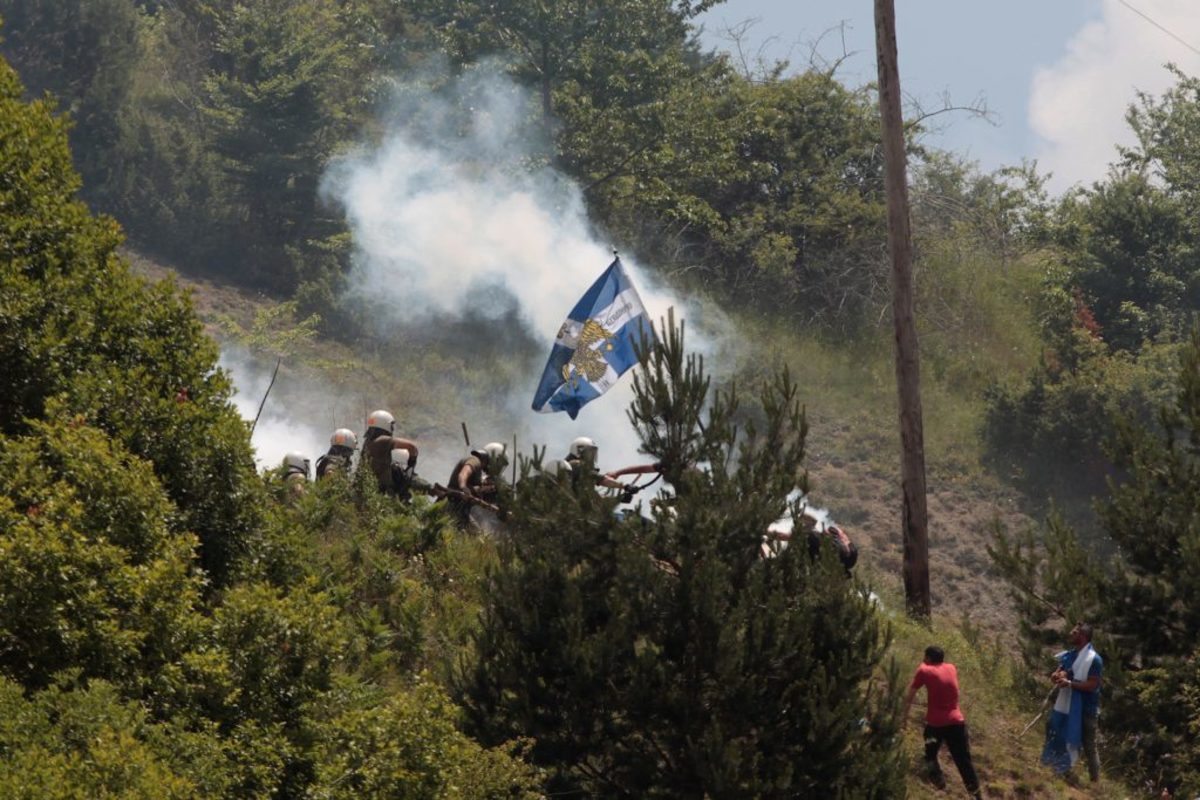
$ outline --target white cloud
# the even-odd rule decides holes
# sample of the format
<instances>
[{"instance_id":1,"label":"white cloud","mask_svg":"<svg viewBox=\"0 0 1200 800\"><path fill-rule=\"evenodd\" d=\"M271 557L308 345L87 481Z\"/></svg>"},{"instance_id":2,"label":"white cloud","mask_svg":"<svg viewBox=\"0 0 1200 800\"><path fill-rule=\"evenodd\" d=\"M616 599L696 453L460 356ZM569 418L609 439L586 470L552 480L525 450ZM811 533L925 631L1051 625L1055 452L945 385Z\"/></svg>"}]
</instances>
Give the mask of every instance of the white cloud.
<instances>
[{"instance_id":1,"label":"white cloud","mask_svg":"<svg viewBox=\"0 0 1200 800\"><path fill-rule=\"evenodd\" d=\"M1050 188L1061 191L1077 183L1087 184L1104 177L1109 164L1115 160L1117 144L1132 144L1133 138L1124 117L1138 90L1159 95L1175 81L1163 65L1170 61L1190 73L1200 73L1200 56L1118 0L1103 0L1101 20L1086 23L1068 43L1066 52L1056 64L1036 69L1032 82L1029 112L1030 126L1039 139L1035 153L1041 168L1054 173ZM1200 5L1193 0L1134 0L1133 6L1183 40L1200 48Z\"/></svg>"}]
</instances>

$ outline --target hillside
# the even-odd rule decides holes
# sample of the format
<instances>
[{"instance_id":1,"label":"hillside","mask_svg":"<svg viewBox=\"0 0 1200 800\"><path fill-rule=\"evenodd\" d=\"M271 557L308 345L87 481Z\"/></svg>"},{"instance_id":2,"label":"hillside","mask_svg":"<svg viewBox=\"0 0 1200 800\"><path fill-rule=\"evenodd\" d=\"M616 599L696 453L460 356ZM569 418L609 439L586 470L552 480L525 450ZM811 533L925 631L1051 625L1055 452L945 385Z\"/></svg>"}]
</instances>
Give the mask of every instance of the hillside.
<instances>
[{"instance_id":1,"label":"hillside","mask_svg":"<svg viewBox=\"0 0 1200 800\"><path fill-rule=\"evenodd\" d=\"M966 472L930 447L929 486L931 581L935 619L956 624L964 618L1010 645L1014 617L1003 585L991 569L985 548L996 520L1012 529L1038 523L1021 509L1021 497L977 469ZM900 506L899 487L890 455L898 446L885 427L887 414L873 412L868 419L838 417L834 408L811 411L812 401L805 397L810 406L810 429L807 462L814 501L829 510L834 519L846 527L860 548L864 575L891 594L902 595L900 577L902 554L897 521ZM132 251L129 258L136 271L154 280L171 275L192 294L198 312L215 338L229 340L219 321L231 318L249 329L258 310L276 305L273 301L239 288L184 276ZM338 385L341 395L369 398L382 388L366 377L357 380L339 376L336 381L320 373L324 364L359 360L359 356L337 343L320 340L284 363L275 392L286 393L290 376L312 385ZM416 432L449 441L447 447L461 447L461 438L452 414L448 421ZM836 382L836 376L806 373L809 369L790 365L804 376L803 385L829 385ZM272 466L287 448L277 443L272 454L269 443L260 443L261 457ZM436 417L441 399L430 397L417 415ZM939 415L932 413L927 424L930 438L948 435L939 430ZM848 353L840 366L836 354L821 367L850 369ZM891 401L884 386L876 389L875 403L885 404ZM385 364L372 364L369 375L388 374ZM882 363L877 367L885 373L889 365Z\"/></svg>"},{"instance_id":2,"label":"hillside","mask_svg":"<svg viewBox=\"0 0 1200 800\"><path fill-rule=\"evenodd\" d=\"M877 588L896 636L891 652L905 680L930 641L942 644L959 667L963 691L963 708L970 724L975 761L989 798L1123 798L1136 796L1119 784L1106 782L1100 790L1055 779L1040 768L1041 725L1020 734L1036 711L1022 704L1013 693L1015 617L1005 589L985 550L996 521L1013 529L1039 523L1021 509L1021 496L990 479L981 469L964 469L961 443L945 458L930 450L930 545L934 624L933 633L912 624L898 610L902 605L900 574L902 554L895 520L900 501L898 486L887 453L895 447L880 422L838 416L835 409L824 408L810 415L808 466L813 495L849 531L860 548L859 576ZM189 278L136 253L127 253L136 271L155 281L170 275L191 293L198 312L218 340L229 333L218 321L232 319L249 328L256 315L276 302L246 291L201 279ZM280 388L301 374L307 384L320 379L321 365L358 357L343 346L329 341L312 341L281 367ZM919 719L912 720L905 735L905 753L913 767L908 796L919 799L946 796L918 778L921 744ZM347 383L340 376L340 392L370 396L374 388L369 381ZM928 427L934 440L945 441L948 432L938 429L945 417L932 414ZM951 787L960 785L945 752L943 760ZM808 372L804 380L814 383L823 377ZM380 364L363 374L387 373ZM945 398L935 386L930 397ZM417 411L436 416L434 407ZM835 383L828 374L821 383ZM259 441L260 450L273 445Z\"/></svg>"},{"instance_id":3,"label":"hillside","mask_svg":"<svg viewBox=\"0 0 1200 800\"><path fill-rule=\"evenodd\" d=\"M624 796L739 798L928 796L915 771L919 725L902 734L897 703L922 648L934 640L960 665L979 766L992 797L1074 797L1083 793L1037 767L1036 680L1073 620L1094 621L1105 664L1102 752L1111 782L1089 796L1200 794L1200 354L1199 79L1168 66L1170 88L1132 100L1124 144L1100 181L1059 194L1034 160L992 169L934 145L935 117L913 100L905 125L929 512L933 630L911 625L901 611L897 424L885 181L899 153L881 148L878 88L823 63L756 65L701 44L706 0L461 0L195 0L0 1L0 475L0 795L273 798ZM814 560L798 546L764 561L760 541L798 483L856 540L862 555L852 583L831 553ZM489 473L512 535L474 536L431 498L405 496L411 475L450 484L452 464L487 442L473 478ZM370 411L393 412L400 440L370 436L377 464L330 481L298 480L338 427L361 433ZM630 351L643 304L660 333L633 381L598 350L574 349L570 366L545 361L566 310L618 361ZM532 475L532 465L570 451L603 469L665 478L635 498L595 487L578 466ZM612 389L578 415L530 413L535 389L562 378L585 397L601 370ZM597 314L579 294L620 263L626 276L612 314Z\"/></svg>"}]
</instances>

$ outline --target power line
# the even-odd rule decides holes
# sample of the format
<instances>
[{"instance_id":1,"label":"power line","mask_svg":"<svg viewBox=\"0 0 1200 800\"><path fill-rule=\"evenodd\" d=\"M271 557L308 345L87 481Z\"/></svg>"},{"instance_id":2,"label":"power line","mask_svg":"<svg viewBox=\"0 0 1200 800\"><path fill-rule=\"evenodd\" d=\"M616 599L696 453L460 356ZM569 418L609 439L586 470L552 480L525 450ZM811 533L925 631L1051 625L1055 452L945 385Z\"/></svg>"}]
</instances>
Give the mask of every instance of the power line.
<instances>
[{"instance_id":1,"label":"power line","mask_svg":"<svg viewBox=\"0 0 1200 800\"><path fill-rule=\"evenodd\" d=\"M1124 6L1138 15L1198 55L1200 55L1200 49L1198 49L1159 23L1143 12L1133 6L1125 0L1117 0Z\"/></svg>"}]
</instances>

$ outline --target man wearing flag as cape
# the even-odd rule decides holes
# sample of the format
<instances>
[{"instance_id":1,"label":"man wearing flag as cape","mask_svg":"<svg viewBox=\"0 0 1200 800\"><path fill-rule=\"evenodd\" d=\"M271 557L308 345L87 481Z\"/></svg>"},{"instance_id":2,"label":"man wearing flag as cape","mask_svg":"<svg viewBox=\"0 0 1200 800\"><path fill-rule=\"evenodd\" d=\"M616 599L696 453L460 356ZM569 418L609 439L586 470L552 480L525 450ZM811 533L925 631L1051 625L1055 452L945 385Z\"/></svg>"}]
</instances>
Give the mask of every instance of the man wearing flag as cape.
<instances>
[{"instance_id":1,"label":"man wearing flag as cape","mask_svg":"<svg viewBox=\"0 0 1200 800\"><path fill-rule=\"evenodd\" d=\"M575 420L583 405L598 397L616 384L620 376L638 362L637 346L654 342L655 335L644 305L618 257L602 274L575 305L560 328L532 404L533 409L541 413L565 411Z\"/></svg>"},{"instance_id":2,"label":"man wearing flag as cape","mask_svg":"<svg viewBox=\"0 0 1200 800\"><path fill-rule=\"evenodd\" d=\"M1069 640L1074 649L1058 654L1058 667L1050 679L1058 687L1056 701L1047 725L1046 740L1041 761L1060 773L1067 773L1079 758L1081 747L1086 755L1090 777L1093 782L1098 781L1100 768L1096 742L1099 708L1099 700L1103 661L1091 645L1092 629L1087 623L1079 622L1070 631Z\"/></svg>"}]
</instances>

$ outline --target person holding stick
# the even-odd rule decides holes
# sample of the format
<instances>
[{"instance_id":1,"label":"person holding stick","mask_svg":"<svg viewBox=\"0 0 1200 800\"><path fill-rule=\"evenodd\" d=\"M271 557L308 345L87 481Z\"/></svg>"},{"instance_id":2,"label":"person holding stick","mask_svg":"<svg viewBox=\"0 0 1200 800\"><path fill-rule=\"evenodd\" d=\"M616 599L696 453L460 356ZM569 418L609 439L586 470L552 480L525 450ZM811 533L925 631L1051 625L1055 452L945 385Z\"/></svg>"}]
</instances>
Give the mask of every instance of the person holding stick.
<instances>
[{"instance_id":1,"label":"person holding stick","mask_svg":"<svg viewBox=\"0 0 1200 800\"><path fill-rule=\"evenodd\" d=\"M1058 693L1047 727L1047 736L1041 761L1061 774L1068 772L1080 756L1081 749L1086 758L1091 782L1098 782L1100 769L1096 738L1098 725L1100 686L1102 678L1103 660L1092 646L1092 627L1087 623L1078 621L1067 636L1073 648L1058 654L1058 668L1051 674L1051 680Z\"/></svg>"}]
</instances>

